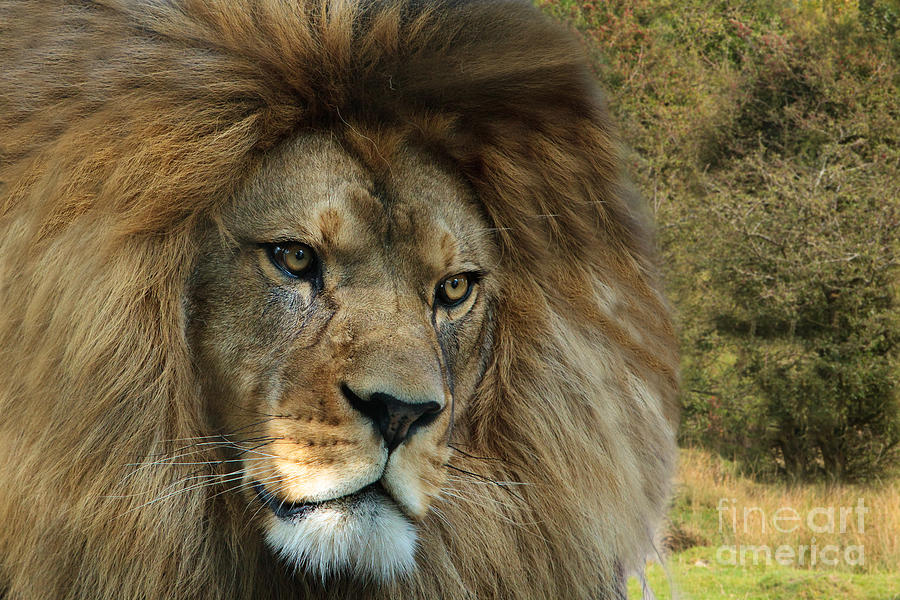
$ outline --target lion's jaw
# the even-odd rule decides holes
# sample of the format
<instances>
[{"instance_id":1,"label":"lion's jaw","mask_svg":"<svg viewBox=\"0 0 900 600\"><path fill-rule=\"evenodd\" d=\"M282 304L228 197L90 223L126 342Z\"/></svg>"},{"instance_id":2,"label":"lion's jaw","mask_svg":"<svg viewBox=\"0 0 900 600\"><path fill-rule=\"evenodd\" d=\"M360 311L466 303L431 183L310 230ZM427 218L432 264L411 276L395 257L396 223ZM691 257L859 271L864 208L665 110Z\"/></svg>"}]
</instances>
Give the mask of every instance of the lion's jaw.
<instances>
[{"instance_id":1,"label":"lion's jaw","mask_svg":"<svg viewBox=\"0 0 900 600\"><path fill-rule=\"evenodd\" d=\"M417 523L425 518L444 481L453 415L475 391L490 343L490 321L486 316L495 284L489 272L495 260L495 248L463 182L411 149L392 162L389 179L377 181L330 136L306 135L271 155L217 223L206 229L188 303L189 334L199 378L210 405L210 421L229 440L224 465L238 465L228 479L239 483L254 518L274 552L303 572L321 578L348 575L379 580L391 579L413 569ZM268 247L277 242L301 242L316 252L316 270L298 279L280 270ZM471 293L457 305L441 305L435 287L450 275L475 272Z\"/></svg>"},{"instance_id":2,"label":"lion's jaw","mask_svg":"<svg viewBox=\"0 0 900 600\"><path fill-rule=\"evenodd\" d=\"M271 515L266 535L267 541L286 561L323 578L335 572L350 572L359 577L372 577L385 582L413 569L416 538L415 528L399 509L396 503L379 492L362 491L347 499L333 501L302 516L286 520Z\"/></svg>"}]
</instances>

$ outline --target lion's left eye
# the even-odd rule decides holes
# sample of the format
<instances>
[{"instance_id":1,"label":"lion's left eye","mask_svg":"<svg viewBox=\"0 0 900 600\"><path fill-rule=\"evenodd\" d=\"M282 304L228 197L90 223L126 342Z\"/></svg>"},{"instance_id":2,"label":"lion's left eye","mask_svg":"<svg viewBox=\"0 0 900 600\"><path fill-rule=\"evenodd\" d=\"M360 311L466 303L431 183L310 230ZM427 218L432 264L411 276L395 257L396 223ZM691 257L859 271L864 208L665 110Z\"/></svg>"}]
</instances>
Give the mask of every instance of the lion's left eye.
<instances>
[{"instance_id":1,"label":"lion's left eye","mask_svg":"<svg viewBox=\"0 0 900 600\"><path fill-rule=\"evenodd\" d=\"M272 262L280 269L290 276L299 278L309 274L315 263L316 256L312 248L304 244L297 242L286 242L282 243L267 244L267 251Z\"/></svg>"},{"instance_id":2,"label":"lion's left eye","mask_svg":"<svg viewBox=\"0 0 900 600\"><path fill-rule=\"evenodd\" d=\"M469 295L473 286L473 281L469 274L464 273L460 273L447 278L441 282L436 291L436 297L441 304L450 307L457 305L464 301Z\"/></svg>"}]
</instances>

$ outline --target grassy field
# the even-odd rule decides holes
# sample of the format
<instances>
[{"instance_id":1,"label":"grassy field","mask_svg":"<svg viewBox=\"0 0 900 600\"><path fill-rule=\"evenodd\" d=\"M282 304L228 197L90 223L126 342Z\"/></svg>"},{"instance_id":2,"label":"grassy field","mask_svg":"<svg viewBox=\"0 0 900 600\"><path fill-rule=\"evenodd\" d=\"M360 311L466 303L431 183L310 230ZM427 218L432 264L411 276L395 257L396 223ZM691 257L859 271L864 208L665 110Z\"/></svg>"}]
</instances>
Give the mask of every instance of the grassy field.
<instances>
[{"instance_id":1,"label":"grassy field","mask_svg":"<svg viewBox=\"0 0 900 600\"><path fill-rule=\"evenodd\" d=\"M900 600L900 575L885 573L856 574L843 572L815 571L783 567L739 567L718 564L716 560L716 547L697 547L671 556L667 565L668 575L659 564L649 565L647 572L648 583L658 600L677 597L686 600L738 599L743 600ZM633 578L629 582L629 598L641 598L640 582ZM677 595L671 594L673 585Z\"/></svg>"},{"instance_id":2,"label":"grassy field","mask_svg":"<svg viewBox=\"0 0 900 600\"><path fill-rule=\"evenodd\" d=\"M785 545L796 549L802 546L823 548L829 545L839 547L841 555L833 566L818 559L814 565L807 554L804 566L815 569L837 570L868 573L895 570L900 566L900 482L894 481L869 486L812 484L801 485L763 484L740 475L734 464L702 450L682 450L677 487L666 542L669 547L679 551L694 546L727 546L746 547L765 545L773 549ZM854 549L858 547L865 550L858 561ZM847 548L852 548L849 562L844 554ZM799 556L792 562L801 563Z\"/></svg>"},{"instance_id":3,"label":"grassy field","mask_svg":"<svg viewBox=\"0 0 900 600\"><path fill-rule=\"evenodd\" d=\"M664 569L658 564L648 564L647 575L649 585L659 599L678 597L687 599L728 598L753 600L802 599L900 600L900 482L869 486L765 485L740 476L733 464L700 450L683 450L668 531L663 536L663 544L671 549ZM630 596L640 598L639 582L630 580ZM858 506L861 497L865 511L860 524ZM802 564L798 554L802 546L808 546ZM810 559L812 544L817 550L815 565ZM767 562L763 548L770 548L771 556ZM840 516L842 507L846 518L842 529ZM775 551L782 547L780 564ZM673 584L678 596L671 593Z\"/></svg>"}]
</instances>

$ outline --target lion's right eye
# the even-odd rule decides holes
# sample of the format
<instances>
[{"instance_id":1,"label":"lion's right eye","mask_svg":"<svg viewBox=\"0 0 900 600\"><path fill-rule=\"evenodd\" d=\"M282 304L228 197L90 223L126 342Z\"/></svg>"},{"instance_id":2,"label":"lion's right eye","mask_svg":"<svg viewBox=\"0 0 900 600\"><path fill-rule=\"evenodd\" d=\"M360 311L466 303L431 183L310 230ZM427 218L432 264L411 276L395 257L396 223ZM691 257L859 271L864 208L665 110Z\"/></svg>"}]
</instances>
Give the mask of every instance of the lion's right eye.
<instances>
[{"instance_id":1,"label":"lion's right eye","mask_svg":"<svg viewBox=\"0 0 900 600\"><path fill-rule=\"evenodd\" d=\"M280 243L266 244L267 251L270 258L274 265L287 274L292 277L299 278L308 275L311 271L316 261L316 257L314 251L307 245L297 242L284 242Z\"/></svg>"},{"instance_id":2,"label":"lion's right eye","mask_svg":"<svg viewBox=\"0 0 900 600\"><path fill-rule=\"evenodd\" d=\"M437 288L435 295L438 301L445 306L452 307L462 303L470 294L472 287L472 282L469 274L465 273L460 273L447 278L441 282Z\"/></svg>"}]
</instances>

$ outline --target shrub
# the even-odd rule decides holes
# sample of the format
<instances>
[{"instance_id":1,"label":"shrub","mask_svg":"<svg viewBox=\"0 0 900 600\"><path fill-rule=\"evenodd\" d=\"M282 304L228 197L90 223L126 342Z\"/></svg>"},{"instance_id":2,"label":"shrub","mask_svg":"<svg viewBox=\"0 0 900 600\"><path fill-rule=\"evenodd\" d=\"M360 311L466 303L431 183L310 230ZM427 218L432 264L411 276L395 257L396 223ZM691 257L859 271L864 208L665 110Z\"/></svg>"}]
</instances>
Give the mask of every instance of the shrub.
<instances>
[{"instance_id":1,"label":"shrub","mask_svg":"<svg viewBox=\"0 0 900 600\"><path fill-rule=\"evenodd\" d=\"M889 472L900 454L897 347L900 340L897 273L900 221L900 59L896 0L825 1L821 3L672 0L662 3L645 0L542 0L539 5L577 27L595 58L597 76L609 91L611 108L621 122L630 172L654 208L672 298L682 317L684 389L683 441L712 447L761 475L779 474L794 479L869 479Z\"/></svg>"}]
</instances>

